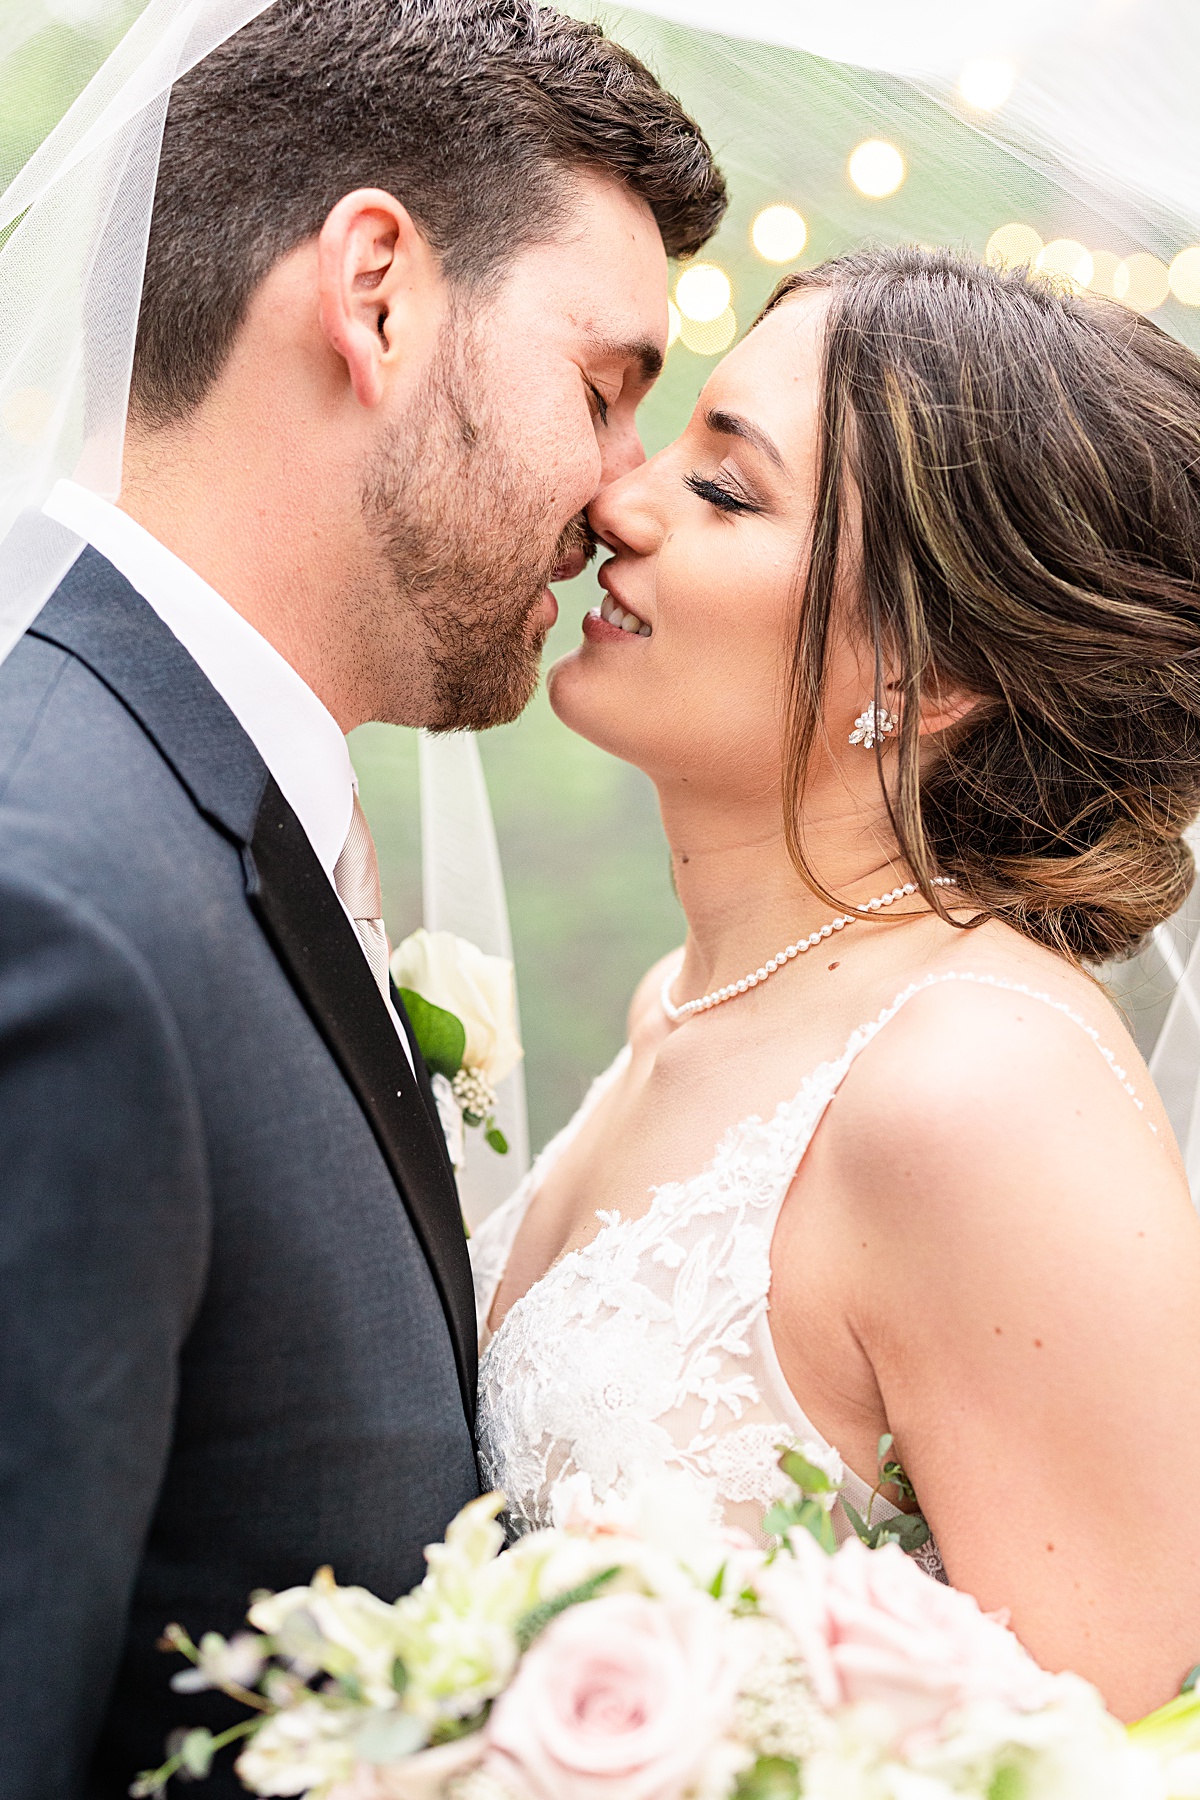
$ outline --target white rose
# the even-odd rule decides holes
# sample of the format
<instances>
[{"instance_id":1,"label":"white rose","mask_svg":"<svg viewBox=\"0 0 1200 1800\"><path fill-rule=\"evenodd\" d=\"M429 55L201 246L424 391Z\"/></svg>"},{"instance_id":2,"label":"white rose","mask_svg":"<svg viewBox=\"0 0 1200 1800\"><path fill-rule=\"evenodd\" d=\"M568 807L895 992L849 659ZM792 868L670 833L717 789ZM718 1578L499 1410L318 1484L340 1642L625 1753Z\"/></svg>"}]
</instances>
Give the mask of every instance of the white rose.
<instances>
[{"instance_id":1,"label":"white rose","mask_svg":"<svg viewBox=\"0 0 1200 1800\"><path fill-rule=\"evenodd\" d=\"M410 988L432 1004L458 1017L467 1033L463 1066L480 1072L493 1087L506 1077L524 1055L516 1030L513 964L506 959L486 955L474 945L450 932L419 929L398 945L390 964L396 986Z\"/></svg>"}]
</instances>

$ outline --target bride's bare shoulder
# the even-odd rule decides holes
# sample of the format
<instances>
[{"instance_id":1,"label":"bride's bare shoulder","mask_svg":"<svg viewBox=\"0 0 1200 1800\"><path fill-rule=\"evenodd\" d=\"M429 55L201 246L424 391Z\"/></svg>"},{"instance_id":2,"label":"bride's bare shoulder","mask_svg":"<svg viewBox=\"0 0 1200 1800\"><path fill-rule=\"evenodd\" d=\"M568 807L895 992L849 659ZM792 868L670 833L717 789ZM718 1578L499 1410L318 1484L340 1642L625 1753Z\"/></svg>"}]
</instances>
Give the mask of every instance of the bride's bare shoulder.
<instances>
[{"instance_id":1,"label":"bride's bare shoulder","mask_svg":"<svg viewBox=\"0 0 1200 1800\"><path fill-rule=\"evenodd\" d=\"M929 1206L961 1207L963 1191L1038 1195L1055 1185L1083 1193L1091 1183L1102 1189L1133 1180L1186 1195L1178 1152L1152 1081L1117 1009L1092 977L1036 946L1024 945L1003 928L997 933L981 932L920 981L852 1068L838 1103L838 1154L858 1164L862 1184L877 1183L882 1169L912 1168Z\"/></svg>"}]
</instances>

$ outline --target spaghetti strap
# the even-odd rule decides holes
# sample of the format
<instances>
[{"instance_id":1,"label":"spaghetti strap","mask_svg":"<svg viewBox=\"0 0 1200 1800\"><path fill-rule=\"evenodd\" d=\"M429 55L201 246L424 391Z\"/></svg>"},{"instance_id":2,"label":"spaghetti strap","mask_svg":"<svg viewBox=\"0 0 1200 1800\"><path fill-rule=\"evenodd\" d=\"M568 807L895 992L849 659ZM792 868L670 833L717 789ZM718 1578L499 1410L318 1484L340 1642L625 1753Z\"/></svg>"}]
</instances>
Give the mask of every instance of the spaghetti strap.
<instances>
[{"instance_id":1,"label":"spaghetti strap","mask_svg":"<svg viewBox=\"0 0 1200 1800\"><path fill-rule=\"evenodd\" d=\"M907 1002L930 987L955 981L1012 992L1034 1000L1065 1017L1086 1035L1139 1111L1145 1112L1144 1103L1114 1051L1102 1042L1099 1032L1068 1004L1028 985L990 974L958 970L929 975L908 987L868 1026L855 1033L847 1046L846 1067L877 1031L900 1011ZM1152 1120L1146 1119L1149 1129L1157 1136L1157 1128Z\"/></svg>"}]
</instances>

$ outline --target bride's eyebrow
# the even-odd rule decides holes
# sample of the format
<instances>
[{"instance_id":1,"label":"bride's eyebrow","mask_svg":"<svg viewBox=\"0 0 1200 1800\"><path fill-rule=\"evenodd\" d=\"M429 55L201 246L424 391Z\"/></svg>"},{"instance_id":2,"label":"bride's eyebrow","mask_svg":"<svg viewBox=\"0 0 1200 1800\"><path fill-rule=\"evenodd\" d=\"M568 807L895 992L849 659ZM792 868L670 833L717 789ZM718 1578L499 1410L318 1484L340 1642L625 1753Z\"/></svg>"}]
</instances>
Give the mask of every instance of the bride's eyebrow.
<instances>
[{"instance_id":1,"label":"bride's eyebrow","mask_svg":"<svg viewBox=\"0 0 1200 1800\"><path fill-rule=\"evenodd\" d=\"M785 470L784 459L774 442L765 431L741 415L719 408L707 410L705 417L706 427L715 434L734 437L749 443L760 451L779 469Z\"/></svg>"}]
</instances>

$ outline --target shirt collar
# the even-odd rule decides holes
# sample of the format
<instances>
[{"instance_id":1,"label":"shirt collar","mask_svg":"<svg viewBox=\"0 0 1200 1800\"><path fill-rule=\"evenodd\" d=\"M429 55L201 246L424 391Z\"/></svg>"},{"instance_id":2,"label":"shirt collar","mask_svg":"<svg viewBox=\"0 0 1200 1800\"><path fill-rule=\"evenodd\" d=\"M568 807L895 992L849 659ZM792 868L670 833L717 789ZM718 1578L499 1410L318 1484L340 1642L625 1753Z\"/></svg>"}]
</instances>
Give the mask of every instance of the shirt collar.
<instances>
[{"instance_id":1,"label":"shirt collar","mask_svg":"<svg viewBox=\"0 0 1200 1800\"><path fill-rule=\"evenodd\" d=\"M246 731L302 825L317 856L330 878L349 831L356 783L345 737L323 703L280 653L192 569L121 509L71 480L59 480L45 504L44 513L87 541L125 577L187 650Z\"/></svg>"}]
</instances>

